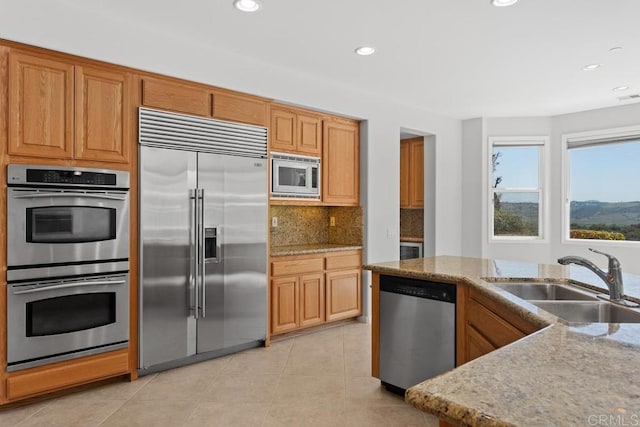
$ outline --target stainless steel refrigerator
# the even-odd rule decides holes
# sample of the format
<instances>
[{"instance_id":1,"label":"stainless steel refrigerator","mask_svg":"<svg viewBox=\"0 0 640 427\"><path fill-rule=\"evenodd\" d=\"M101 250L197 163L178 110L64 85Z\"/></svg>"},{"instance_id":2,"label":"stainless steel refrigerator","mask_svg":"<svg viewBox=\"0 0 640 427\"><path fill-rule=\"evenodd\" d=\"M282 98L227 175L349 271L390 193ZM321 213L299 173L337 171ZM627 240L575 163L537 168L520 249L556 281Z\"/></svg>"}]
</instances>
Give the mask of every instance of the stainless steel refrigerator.
<instances>
[{"instance_id":1,"label":"stainless steel refrigerator","mask_svg":"<svg viewBox=\"0 0 640 427\"><path fill-rule=\"evenodd\" d=\"M262 344L266 336L267 300L267 189L266 128L257 127L140 108L139 116L140 222L140 319L139 372L145 374L227 354Z\"/></svg>"}]
</instances>

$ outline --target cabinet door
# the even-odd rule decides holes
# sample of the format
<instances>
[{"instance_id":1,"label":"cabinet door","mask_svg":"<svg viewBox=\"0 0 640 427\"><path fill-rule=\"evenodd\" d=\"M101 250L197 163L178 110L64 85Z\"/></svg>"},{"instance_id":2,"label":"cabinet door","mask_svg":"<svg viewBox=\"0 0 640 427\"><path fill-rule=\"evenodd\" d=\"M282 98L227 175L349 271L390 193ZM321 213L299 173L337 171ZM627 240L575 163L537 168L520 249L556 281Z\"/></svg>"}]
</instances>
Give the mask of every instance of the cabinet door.
<instances>
[{"instance_id":1,"label":"cabinet door","mask_svg":"<svg viewBox=\"0 0 640 427\"><path fill-rule=\"evenodd\" d=\"M326 285L326 320L331 321L354 317L361 314L361 269L327 272L325 281Z\"/></svg>"},{"instance_id":2,"label":"cabinet door","mask_svg":"<svg viewBox=\"0 0 640 427\"><path fill-rule=\"evenodd\" d=\"M471 325L467 325L466 330L466 348L465 363L481 356L487 354L496 349L486 338Z\"/></svg>"},{"instance_id":3,"label":"cabinet door","mask_svg":"<svg viewBox=\"0 0 640 427\"><path fill-rule=\"evenodd\" d=\"M401 142L400 147L400 208L409 207L410 181L410 163L409 159L410 151L409 143Z\"/></svg>"},{"instance_id":4,"label":"cabinet door","mask_svg":"<svg viewBox=\"0 0 640 427\"><path fill-rule=\"evenodd\" d=\"M214 96L213 116L218 119L236 122L247 123L262 126L267 126L267 103L262 100L237 94L215 91Z\"/></svg>"},{"instance_id":5,"label":"cabinet door","mask_svg":"<svg viewBox=\"0 0 640 427\"><path fill-rule=\"evenodd\" d=\"M298 277L284 277L272 279L271 286L271 295L272 303L271 310L272 326L271 324L272 334L277 334L293 330L297 328L299 323L299 298L298 294L299 290L299 281Z\"/></svg>"},{"instance_id":6,"label":"cabinet door","mask_svg":"<svg viewBox=\"0 0 640 427\"><path fill-rule=\"evenodd\" d=\"M297 117L297 151L302 154L320 157L322 153L322 119L319 117L315 117L310 115L298 114Z\"/></svg>"},{"instance_id":7,"label":"cabinet door","mask_svg":"<svg viewBox=\"0 0 640 427\"><path fill-rule=\"evenodd\" d=\"M296 152L296 115L289 111L272 108L271 113L270 144L271 151Z\"/></svg>"},{"instance_id":8,"label":"cabinet door","mask_svg":"<svg viewBox=\"0 0 640 427\"><path fill-rule=\"evenodd\" d=\"M323 132L322 181L322 200L324 204L337 205L359 205L359 125L333 121L325 121Z\"/></svg>"},{"instance_id":9,"label":"cabinet door","mask_svg":"<svg viewBox=\"0 0 640 427\"><path fill-rule=\"evenodd\" d=\"M142 104L150 107L209 117L211 116L213 107L212 100L213 96L210 91L205 88L147 77L142 78Z\"/></svg>"},{"instance_id":10,"label":"cabinet door","mask_svg":"<svg viewBox=\"0 0 640 427\"><path fill-rule=\"evenodd\" d=\"M11 51L9 58L9 154L40 157L72 159L73 130L73 65L66 63Z\"/></svg>"},{"instance_id":11,"label":"cabinet door","mask_svg":"<svg viewBox=\"0 0 640 427\"><path fill-rule=\"evenodd\" d=\"M411 207L424 207L424 144L422 140L418 142L412 142L410 145L410 156L409 154L410 162L410 178L411 182L410 186L409 203Z\"/></svg>"},{"instance_id":12,"label":"cabinet door","mask_svg":"<svg viewBox=\"0 0 640 427\"><path fill-rule=\"evenodd\" d=\"M324 323L325 317L325 297L324 280L322 272L316 274L300 276L300 326L302 327L315 325Z\"/></svg>"},{"instance_id":13,"label":"cabinet door","mask_svg":"<svg viewBox=\"0 0 640 427\"><path fill-rule=\"evenodd\" d=\"M75 93L75 157L79 159L128 163L130 142L132 110L131 105L131 78L128 73L102 70L95 68L77 66L75 77L76 82Z\"/></svg>"}]
</instances>

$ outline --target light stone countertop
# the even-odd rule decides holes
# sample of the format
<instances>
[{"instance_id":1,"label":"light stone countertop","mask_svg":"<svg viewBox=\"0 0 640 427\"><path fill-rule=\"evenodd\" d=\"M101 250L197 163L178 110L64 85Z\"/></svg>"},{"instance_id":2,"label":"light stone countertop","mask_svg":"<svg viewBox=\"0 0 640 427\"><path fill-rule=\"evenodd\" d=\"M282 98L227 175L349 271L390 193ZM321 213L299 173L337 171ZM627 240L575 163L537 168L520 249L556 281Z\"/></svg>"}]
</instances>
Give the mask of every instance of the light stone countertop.
<instances>
[{"instance_id":1,"label":"light stone countertop","mask_svg":"<svg viewBox=\"0 0 640 427\"><path fill-rule=\"evenodd\" d=\"M320 253L331 252L355 250L361 250L363 246L355 245L327 244L290 245L288 246L274 246L270 248L270 257L287 256Z\"/></svg>"},{"instance_id":2,"label":"light stone countertop","mask_svg":"<svg viewBox=\"0 0 640 427\"><path fill-rule=\"evenodd\" d=\"M640 425L640 376L636 373L640 364L640 324L568 323L505 291L482 278L504 279L562 279L580 282L595 289L606 290L600 279L584 267L549 265L521 262L442 256L365 265L364 269L381 273L429 280L462 281L532 322L546 328L441 375L407 389L406 400L414 406L455 424L477 426L551 426ZM640 302L640 277L625 274L625 295Z\"/></svg>"}]
</instances>

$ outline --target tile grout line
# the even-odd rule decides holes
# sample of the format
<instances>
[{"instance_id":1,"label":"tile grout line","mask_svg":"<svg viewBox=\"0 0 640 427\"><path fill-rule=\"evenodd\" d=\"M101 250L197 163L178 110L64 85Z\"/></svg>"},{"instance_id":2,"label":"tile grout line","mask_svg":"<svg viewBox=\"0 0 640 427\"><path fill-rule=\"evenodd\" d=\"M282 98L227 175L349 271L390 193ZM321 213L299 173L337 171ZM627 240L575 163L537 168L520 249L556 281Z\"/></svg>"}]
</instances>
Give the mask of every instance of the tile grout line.
<instances>
[{"instance_id":1,"label":"tile grout line","mask_svg":"<svg viewBox=\"0 0 640 427\"><path fill-rule=\"evenodd\" d=\"M291 340L292 340L291 345L287 353L287 357L284 365L280 372L275 389L269 403L269 407L263 419L262 426L266 426L268 418L274 405L275 397L281 385L281 381L285 371L291 355L295 342L296 337L292 337Z\"/></svg>"}]
</instances>

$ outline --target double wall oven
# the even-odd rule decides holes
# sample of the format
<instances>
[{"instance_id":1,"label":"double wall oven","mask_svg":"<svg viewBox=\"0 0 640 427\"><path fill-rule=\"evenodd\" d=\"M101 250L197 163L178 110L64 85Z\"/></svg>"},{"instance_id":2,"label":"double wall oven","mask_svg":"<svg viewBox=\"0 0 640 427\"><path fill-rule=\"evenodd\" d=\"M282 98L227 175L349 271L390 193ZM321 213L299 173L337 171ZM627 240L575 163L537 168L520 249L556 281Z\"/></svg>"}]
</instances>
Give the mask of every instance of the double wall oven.
<instances>
[{"instance_id":1,"label":"double wall oven","mask_svg":"<svg viewBox=\"0 0 640 427\"><path fill-rule=\"evenodd\" d=\"M121 348L128 347L129 312L129 173L120 171L25 165L9 165L7 173L7 351L8 372L54 362Z\"/></svg>"}]
</instances>

